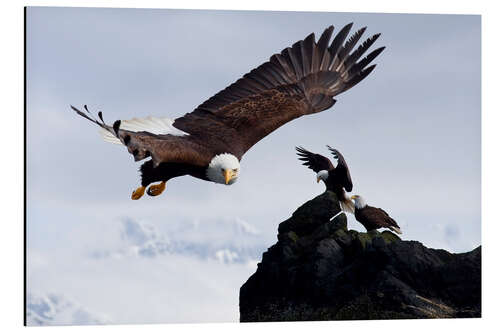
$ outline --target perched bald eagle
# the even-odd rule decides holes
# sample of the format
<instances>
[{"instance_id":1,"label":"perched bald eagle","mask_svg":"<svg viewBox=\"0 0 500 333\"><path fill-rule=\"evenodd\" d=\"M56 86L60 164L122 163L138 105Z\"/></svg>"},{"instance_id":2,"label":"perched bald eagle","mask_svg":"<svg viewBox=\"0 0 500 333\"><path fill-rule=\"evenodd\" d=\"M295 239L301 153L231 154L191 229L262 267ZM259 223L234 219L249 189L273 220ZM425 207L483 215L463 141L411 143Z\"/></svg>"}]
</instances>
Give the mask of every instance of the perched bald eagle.
<instances>
[{"instance_id":1,"label":"perched bald eagle","mask_svg":"<svg viewBox=\"0 0 500 333\"><path fill-rule=\"evenodd\" d=\"M351 192L353 186L349 170L346 162L342 154L338 150L334 149L327 145L327 147L337 161L337 166L335 167L329 159L322 155L313 153L301 147L296 147L297 153L299 160L304 161L303 165L307 166L317 174L316 178L318 183L322 180L326 186L326 189L335 193L340 202L342 210L346 212L354 213L354 205L349 196L347 196L345 191Z\"/></svg>"},{"instance_id":2,"label":"perched bald eagle","mask_svg":"<svg viewBox=\"0 0 500 333\"><path fill-rule=\"evenodd\" d=\"M354 200L355 209L354 213L356 220L359 222L369 231L381 228L388 228L393 231L399 234L403 234L402 233L399 226L396 221L389 216L387 212L380 208L373 207L366 204L364 198L358 195L355 195L350 198Z\"/></svg>"},{"instance_id":3,"label":"perched bald eagle","mask_svg":"<svg viewBox=\"0 0 500 333\"><path fill-rule=\"evenodd\" d=\"M284 124L301 116L320 112L330 108L336 101L333 97L349 89L361 81L374 69L375 65L367 66L383 51L383 47L374 50L365 57L360 58L381 34L375 34L353 50L366 28L359 29L346 42L352 23L340 30L331 43L330 39L334 30L333 25L327 28L316 43L313 34L272 56L270 60L250 72L197 107L194 111L174 120L166 118L148 118L117 121L111 127L105 123L100 111L98 120L85 108L85 112L71 106L77 113L100 126L105 140L125 145L136 161L152 157L140 167L142 177L141 186L132 193L132 199L139 199L144 193L147 186L154 182L161 182L149 187L147 193L155 197L164 191L166 181L175 177L189 175L200 179L228 185L234 183L240 174L240 161L245 152L263 138Z\"/></svg>"}]
</instances>

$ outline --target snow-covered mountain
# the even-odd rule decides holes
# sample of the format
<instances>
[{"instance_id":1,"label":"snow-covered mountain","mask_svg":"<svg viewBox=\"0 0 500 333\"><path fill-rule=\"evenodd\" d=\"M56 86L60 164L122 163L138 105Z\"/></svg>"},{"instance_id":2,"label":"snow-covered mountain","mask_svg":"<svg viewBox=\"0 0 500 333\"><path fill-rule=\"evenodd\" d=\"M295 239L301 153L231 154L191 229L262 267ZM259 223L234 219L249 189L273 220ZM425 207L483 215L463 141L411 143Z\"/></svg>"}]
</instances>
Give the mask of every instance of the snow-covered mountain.
<instances>
[{"instance_id":1,"label":"snow-covered mountain","mask_svg":"<svg viewBox=\"0 0 500 333\"><path fill-rule=\"evenodd\" d=\"M238 218L225 220L210 221L166 224L161 231L152 224L127 218L121 223L121 243L115 248L102 249L92 252L91 256L96 259L107 258L120 258L132 256L151 258L168 254L175 254L196 257L200 259L214 259L222 263L247 263L259 260L262 253L267 247L266 241L262 239L260 231L252 225Z\"/></svg>"},{"instance_id":2,"label":"snow-covered mountain","mask_svg":"<svg viewBox=\"0 0 500 333\"><path fill-rule=\"evenodd\" d=\"M237 320L238 287L256 268L256 264L272 239L265 239L260 231L252 225L238 218L175 222L149 221L139 221L129 217L103 226L101 234L96 234L94 229L83 237L79 234L74 238L83 241L74 248L82 249L69 252L60 251L53 253L30 249L30 272L28 279L27 324L31 326L60 325L86 325L112 323L149 323L211 321ZM207 306L219 308L217 314L205 312ZM200 293L210 295L207 302L199 302ZM182 309L183 316L166 310L173 308ZM194 312L198 313L197 317L191 316Z\"/></svg>"},{"instance_id":3,"label":"snow-covered mountain","mask_svg":"<svg viewBox=\"0 0 500 333\"><path fill-rule=\"evenodd\" d=\"M105 324L110 322L109 319L103 316L92 313L76 302L60 294L49 293L44 295L35 295L30 292L27 296L27 325L32 326L63 325L92 325Z\"/></svg>"}]
</instances>

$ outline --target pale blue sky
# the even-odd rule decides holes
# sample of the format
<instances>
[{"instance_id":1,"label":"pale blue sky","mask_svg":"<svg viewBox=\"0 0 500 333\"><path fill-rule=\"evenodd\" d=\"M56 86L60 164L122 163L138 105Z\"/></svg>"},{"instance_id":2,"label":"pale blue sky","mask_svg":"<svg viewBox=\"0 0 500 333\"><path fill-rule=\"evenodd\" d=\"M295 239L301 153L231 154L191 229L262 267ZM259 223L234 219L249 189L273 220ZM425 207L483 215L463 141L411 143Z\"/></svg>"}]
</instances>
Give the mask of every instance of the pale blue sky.
<instances>
[{"instance_id":1,"label":"pale blue sky","mask_svg":"<svg viewBox=\"0 0 500 333\"><path fill-rule=\"evenodd\" d=\"M37 258L28 280L28 288L40 293L50 290L70 295L89 308L101 303L99 290L89 294L68 285L66 289L50 272L66 270L70 262L95 250L105 248L110 238L120 247L116 233L123 219L146 221L171 239L183 239L186 234L170 227L184 223L214 225L214 229L205 228L192 243L224 242L228 235L220 236L216 221L242 220L259 230L262 250L275 243L278 223L287 218L299 205L322 192L325 186L316 184L314 174L297 161L293 146L301 145L315 152L327 154L326 144L338 148L344 155L350 167L354 185L353 193L364 195L368 203L387 210L402 227L404 239L418 240L428 246L461 252L480 245L480 16L434 15L158 10L138 9L44 8L28 8L27 41L27 197L28 253ZM243 158L240 178L235 185L227 187L187 177L171 180L163 196L131 202L130 194L139 183L138 166L124 148L102 142L96 127L70 111L69 104L102 110L107 121L152 115L175 118L183 115L276 53L312 32L318 36L331 23L337 29L350 22L357 28L368 26L366 34L383 33L373 48L384 45L388 48L376 59L377 68L366 80L337 98L337 104L328 111L293 121L259 142ZM175 321L180 318L190 321L205 321L212 316L179 315L169 317L126 314L120 318L120 311L99 308L97 312L107 314L113 322ZM239 287L252 272L252 268L224 265L237 277L228 284ZM125 262L117 279L124 279L133 264ZM237 291L226 290L223 295L237 303ZM363 230L350 216L348 227ZM128 284L142 289L141 279L137 278ZM198 273L203 274L208 264L201 261ZM237 307L232 314L219 320L234 320ZM193 269L192 258L188 258L189 269ZM92 277L99 282L101 271ZM175 262L184 262L180 254Z\"/></svg>"}]
</instances>

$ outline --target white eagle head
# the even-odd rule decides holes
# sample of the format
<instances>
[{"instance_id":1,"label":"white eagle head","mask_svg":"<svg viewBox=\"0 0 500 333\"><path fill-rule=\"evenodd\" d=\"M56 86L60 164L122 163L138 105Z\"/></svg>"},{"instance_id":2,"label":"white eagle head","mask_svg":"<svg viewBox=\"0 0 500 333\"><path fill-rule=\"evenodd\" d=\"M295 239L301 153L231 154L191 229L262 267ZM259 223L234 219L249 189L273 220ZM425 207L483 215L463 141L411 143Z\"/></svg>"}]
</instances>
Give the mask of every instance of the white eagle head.
<instances>
[{"instance_id":1,"label":"white eagle head","mask_svg":"<svg viewBox=\"0 0 500 333\"><path fill-rule=\"evenodd\" d=\"M238 159L234 155L227 153L223 153L213 157L208 166L206 173L207 178L211 181L217 183L221 184L230 185L237 181L239 175L240 169L240 164Z\"/></svg>"},{"instance_id":2,"label":"white eagle head","mask_svg":"<svg viewBox=\"0 0 500 333\"><path fill-rule=\"evenodd\" d=\"M329 174L327 170L322 170L317 173L317 181L319 184L320 180L323 180L325 182L328 178Z\"/></svg>"},{"instance_id":3,"label":"white eagle head","mask_svg":"<svg viewBox=\"0 0 500 333\"><path fill-rule=\"evenodd\" d=\"M354 204L357 209L360 209L365 207L366 205L366 203L363 197L359 195L355 195L351 196L351 199L354 200Z\"/></svg>"}]
</instances>

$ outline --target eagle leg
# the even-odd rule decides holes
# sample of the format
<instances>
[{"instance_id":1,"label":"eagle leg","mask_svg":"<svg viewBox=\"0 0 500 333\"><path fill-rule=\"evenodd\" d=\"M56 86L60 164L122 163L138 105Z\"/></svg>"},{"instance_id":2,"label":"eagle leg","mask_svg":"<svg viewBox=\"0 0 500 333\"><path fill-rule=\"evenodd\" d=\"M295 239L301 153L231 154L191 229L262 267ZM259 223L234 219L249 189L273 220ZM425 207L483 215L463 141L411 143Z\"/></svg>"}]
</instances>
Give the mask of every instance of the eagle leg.
<instances>
[{"instance_id":1,"label":"eagle leg","mask_svg":"<svg viewBox=\"0 0 500 333\"><path fill-rule=\"evenodd\" d=\"M143 186L141 186L134 191L133 190L132 197L131 195L132 200L137 200L141 198L144 194L146 188Z\"/></svg>"},{"instance_id":2,"label":"eagle leg","mask_svg":"<svg viewBox=\"0 0 500 333\"><path fill-rule=\"evenodd\" d=\"M158 184L149 186L148 191L147 189L147 194L151 196L156 196L160 195L165 189L166 187L166 183L167 182L163 181Z\"/></svg>"}]
</instances>

